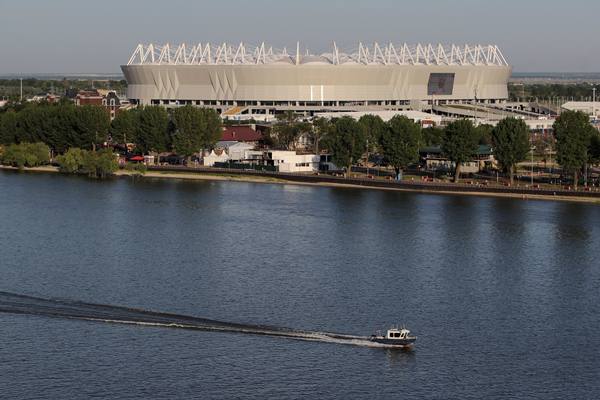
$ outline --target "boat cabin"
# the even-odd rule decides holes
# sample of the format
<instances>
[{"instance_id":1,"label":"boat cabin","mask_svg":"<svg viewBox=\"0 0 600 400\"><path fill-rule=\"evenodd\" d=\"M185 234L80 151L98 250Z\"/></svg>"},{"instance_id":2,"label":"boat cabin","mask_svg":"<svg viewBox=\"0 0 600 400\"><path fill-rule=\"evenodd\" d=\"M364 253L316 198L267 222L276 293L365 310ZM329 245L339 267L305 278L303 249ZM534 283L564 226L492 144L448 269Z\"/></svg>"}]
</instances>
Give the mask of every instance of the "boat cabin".
<instances>
[{"instance_id":1,"label":"boat cabin","mask_svg":"<svg viewBox=\"0 0 600 400\"><path fill-rule=\"evenodd\" d=\"M406 339L409 337L410 331L406 329L405 329L392 328L387 331L386 339Z\"/></svg>"}]
</instances>

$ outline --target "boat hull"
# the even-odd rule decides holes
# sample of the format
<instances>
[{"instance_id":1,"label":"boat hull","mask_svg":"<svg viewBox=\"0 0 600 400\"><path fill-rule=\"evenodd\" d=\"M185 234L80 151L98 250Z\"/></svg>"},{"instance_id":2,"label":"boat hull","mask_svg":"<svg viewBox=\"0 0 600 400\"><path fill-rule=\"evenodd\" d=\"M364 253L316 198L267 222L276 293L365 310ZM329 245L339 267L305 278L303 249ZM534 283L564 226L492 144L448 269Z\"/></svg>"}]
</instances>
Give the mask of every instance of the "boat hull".
<instances>
[{"instance_id":1,"label":"boat hull","mask_svg":"<svg viewBox=\"0 0 600 400\"><path fill-rule=\"evenodd\" d=\"M412 346L416 340L416 338L398 339L389 339L382 337L373 337L369 339L372 342L384 345L388 347L406 348Z\"/></svg>"}]
</instances>

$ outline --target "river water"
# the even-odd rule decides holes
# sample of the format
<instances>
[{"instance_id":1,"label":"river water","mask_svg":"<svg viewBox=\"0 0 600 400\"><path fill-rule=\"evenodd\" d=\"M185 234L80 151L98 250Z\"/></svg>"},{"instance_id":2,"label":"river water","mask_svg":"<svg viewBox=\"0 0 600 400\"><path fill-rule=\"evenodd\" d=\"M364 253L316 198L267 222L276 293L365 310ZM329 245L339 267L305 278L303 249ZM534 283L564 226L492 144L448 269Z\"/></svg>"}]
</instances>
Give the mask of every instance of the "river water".
<instances>
[{"instance_id":1,"label":"river water","mask_svg":"<svg viewBox=\"0 0 600 400\"><path fill-rule=\"evenodd\" d=\"M268 184L121 179L97 181L59 175L0 172L0 311L0 344L0 397L9 398L371 398L597 398L600 394L600 207L583 204ZM404 324L419 337L413 351L399 351L326 340L299 340L287 337L189 329L144 323L148 311L177 314L175 322L215 320L238 327L265 325L288 332L332 332L363 337L394 324ZM65 314L74 312L97 321L65 318ZM100 322L126 317L128 324ZM86 303L126 307L91 306Z\"/></svg>"}]
</instances>

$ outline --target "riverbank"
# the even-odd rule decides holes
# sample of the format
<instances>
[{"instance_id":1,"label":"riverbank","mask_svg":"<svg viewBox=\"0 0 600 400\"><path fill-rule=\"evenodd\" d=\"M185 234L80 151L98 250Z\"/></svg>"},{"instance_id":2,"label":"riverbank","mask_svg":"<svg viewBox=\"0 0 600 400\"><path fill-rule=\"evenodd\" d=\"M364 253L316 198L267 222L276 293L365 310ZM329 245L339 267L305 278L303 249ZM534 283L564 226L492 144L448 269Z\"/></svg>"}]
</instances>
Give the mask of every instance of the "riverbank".
<instances>
[{"instance_id":1,"label":"riverbank","mask_svg":"<svg viewBox=\"0 0 600 400\"><path fill-rule=\"evenodd\" d=\"M459 195L493 197L500 197L527 200L563 201L574 202L600 204L600 197L596 193L588 195L584 192L575 192L570 195L566 195L560 191L544 193L536 193L532 190L525 190L509 189L498 187L492 188L470 187L466 185L461 186L449 184L439 185L434 185L411 183L399 183L380 181L373 181L312 176L305 175L279 174L270 174L266 176L262 174L238 171L211 171L206 169L190 170L175 170L169 167L162 170L155 168L143 174L131 171L123 170L117 171L116 176L121 177L134 177L140 179L173 179L203 181L230 181L269 184L290 184L304 186L329 187L397 191L447 195ZM44 166L43 167L25 168L22 172L41 173L59 173L58 167ZM16 167L0 166L1 170L19 171Z\"/></svg>"}]
</instances>

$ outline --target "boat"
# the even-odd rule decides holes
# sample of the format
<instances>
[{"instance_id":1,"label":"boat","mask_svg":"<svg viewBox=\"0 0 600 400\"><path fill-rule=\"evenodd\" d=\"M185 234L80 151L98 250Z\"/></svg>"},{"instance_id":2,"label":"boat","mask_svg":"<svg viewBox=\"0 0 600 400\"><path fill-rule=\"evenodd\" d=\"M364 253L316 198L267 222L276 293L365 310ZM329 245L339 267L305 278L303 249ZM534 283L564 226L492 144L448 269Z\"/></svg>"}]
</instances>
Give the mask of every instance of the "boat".
<instances>
[{"instance_id":1,"label":"boat","mask_svg":"<svg viewBox=\"0 0 600 400\"><path fill-rule=\"evenodd\" d=\"M405 348L409 347L413 345L417 338L416 336L411 336L411 332L407 329L403 327L401 328L393 327L388 329L385 336L377 334L371 336L369 339L372 342L385 345L388 347L401 348Z\"/></svg>"}]
</instances>

